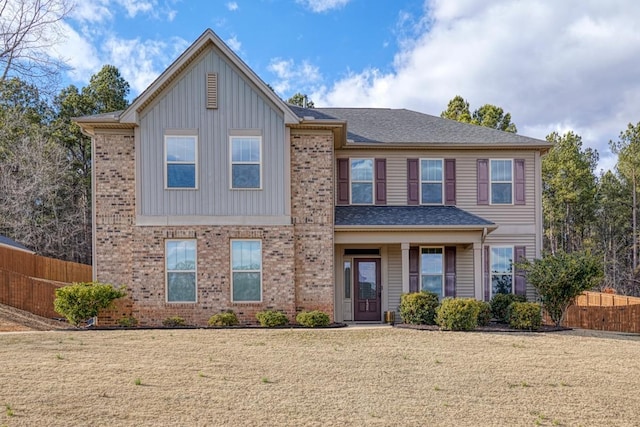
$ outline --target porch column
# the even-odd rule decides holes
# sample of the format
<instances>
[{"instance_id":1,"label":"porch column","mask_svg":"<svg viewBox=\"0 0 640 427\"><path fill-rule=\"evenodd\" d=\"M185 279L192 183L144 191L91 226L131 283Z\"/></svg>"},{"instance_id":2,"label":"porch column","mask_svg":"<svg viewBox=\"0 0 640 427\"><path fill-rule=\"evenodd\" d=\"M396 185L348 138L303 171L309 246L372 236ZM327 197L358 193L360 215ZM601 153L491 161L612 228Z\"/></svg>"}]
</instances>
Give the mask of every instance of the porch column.
<instances>
[{"instance_id":1,"label":"porch column","mask_svg":"<svg viewBox=\"0 0 640 427\"><path fill-rule=\"evenodd\" d=\"M474 293L475 299L480 300L484 300L483 284L482 265L482 246L481 242L473 242L473 248L474 282Z\"/></svg>"},{"instance_id":2,"label":"porch column","mask_svg":"<svg viewBox=\"0 0 640 427\"><path fill-rule=\"evenodd\" d=\"M402 259L402 293L410 293L410 288L409 259L409 255L410 243L401 243Z\"/></svg>"}]
</instances>

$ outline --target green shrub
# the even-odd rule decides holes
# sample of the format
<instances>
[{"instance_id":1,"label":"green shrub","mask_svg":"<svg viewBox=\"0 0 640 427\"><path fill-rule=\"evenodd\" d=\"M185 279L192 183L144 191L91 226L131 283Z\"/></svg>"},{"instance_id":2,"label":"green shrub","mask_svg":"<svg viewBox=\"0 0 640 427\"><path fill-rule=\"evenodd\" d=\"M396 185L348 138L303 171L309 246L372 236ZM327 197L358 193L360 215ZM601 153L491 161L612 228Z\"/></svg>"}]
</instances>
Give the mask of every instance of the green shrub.
<instances>
[{"instance_id":1,"label":"green shrub","mask_svg":"<svg viewBox=\"0 0 640 427\"><path fill-rule=\"evenodd\" d=\"M296 316L296 322L306 327L324 327L330 325L330 317L325 313L319 310L314 310L312 311L304 311L300 313Z\"/></svg>"},{"instance_id":2,"label":"green shrub","mask_svg":"<svg viewBox=\"0 0 640 427\"><path fill-rule=\"evenodd\" d=\"M478 321L479 306L474 299L462 298L445 298L437 310L436 321L438 325L447 330L453 330L457 331L472 330L476 328Z\"/></svg>"},{"instance_id":3,"label":"green shrub","mask_svg":"<svg viewBox=\"0 0 640 427\"><path fill-rule=\"evenodd\" d=\"M238 325L239 321L236 315L233 311L229 310L229 311L221 313L216 314L210 317L208 321L208 325L213 326L231 326Z\"/></svg>"},{"instance_id":4,"label":"green shrub","mask_svg":"<svg viewBox=\"0 0 640 427\"><path fill-rule=\"evenodd\" d=\"M163 326L168 327L174 327L185 326L186 322L184 318L180 316L170 316L172 317L168 317L162 321Z\"/></svg>"},{"instance_id":5,"label":"green shrub","mask_svg":"<svg viewBox=\"0 0 640 427\"><path fill-rule=\"evenodd\" d=\"M283 326L288 324L288 320L287 316L283 313L279 311L273 310L265 310L257 313L256 317L262 327L272 327Z\"/></svg>"},{"instance_id":6,"label":"green shrub","mask_svg":"<svg viewBox=\"0 0 640 427\"><path fill-rule=\"evenodd\" d=\"M94 282L76 283L56 289L55 293L56 297L54 301L54 310L65 317L72 325L77 326L90 318L98 316L100 310L108 308L112 305L113 301L126 295L123 289L116 289L110 284Z\"/></svg>"},{"instance_id":7,"label":"green shrub","mask_svg":"<svg viewBox=\"0 0 640 427\"><path fill-rule=\"evenodd\" d=\"M124 316L117 321L118 325L124 327L129 328L134 327L138 325L138 321L135 317L131 316Z\"/></svg>"},{"instance_id":8,"label":"green shrub","mask_svg":"<svg viewBox=\"0 0 640 427\"><path fill-rule=\"evenodd\" d=\"M477 300L473 300L473 303L478 307L477 324L479 326L485 326L489 325L492 316L490 304L486 302Z\"/></svg>"},{"instance_id":9,"label":"green shrub","mask_svg":"<svg viewBox=\"0 0 640 427\"><path fill-rule=\"evenodd\" d=\"M526 298L524 295L508 294L499 293L495 294L491 300L491 314L498 322L503 323L507 323L507 310L510 304L514 302L526 302Z\"/></svg>"},{"instance_id":10,"label":"green shrub","mask_svg":"<svg viewBox=\"0 0 640 427\"><path fill-rule=\"evenodd\" d=\"M524 302L513 302L508 308L508 321L511 328L521 329L536 330L540 328L541 324L541 309L540 304Z\"/></svg>"},{"instance_id":11,"label":"green shrub","mask_svg":"<svg viewBox=\"0 0 640 427\"><path fill-rule=\"evenodd\" d=\"M516 266L525 272L527 281L535 288L545 310L556 326L560 326L568 308L582 292L591 289L600 284L603 276L603 270L602 261L596 255L584 252L575 252L569 253L557 252L553 254L544 255L543 259L536 259L532 261L525 260Z\"/></svg>"},{"instance_id":12,"label":"green shrub","mask_svg":"<svg viewBox=\"0 0 640 427\"><path fill-rule=\"evenodd\" d=\"M403 294L401 295L400 310L400 314L404 323L413 324L418 324L435 325L435 320L436 310L439 304L438 295L434 293L425 291L420 291L422 292Z\"/></svg>"}]
</instances>

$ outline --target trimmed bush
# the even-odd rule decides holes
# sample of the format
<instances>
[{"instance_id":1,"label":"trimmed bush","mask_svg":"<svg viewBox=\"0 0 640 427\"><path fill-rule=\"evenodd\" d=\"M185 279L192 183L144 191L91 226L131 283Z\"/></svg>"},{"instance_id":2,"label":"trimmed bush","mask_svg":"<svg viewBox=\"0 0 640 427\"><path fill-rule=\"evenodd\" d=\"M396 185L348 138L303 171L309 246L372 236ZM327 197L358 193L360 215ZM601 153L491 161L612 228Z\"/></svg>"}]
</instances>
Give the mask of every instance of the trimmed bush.
<instances>
[{"instance_id":1,"label":"trimmed bush","mask_svg":"<svg viewBox=\"0 0 640 427\"><path fill-rule=\"evenodd\" d=\"M327 327L330 323L330 319L329 315L319 310L314 310L312 311L304 311L300 313L296 316L296 322L306 327Z\"/></svg>"},{"instance_id":2,"label":"trimmed bush","mask_svg":"<svg viewBox=\"0 0 640 427\"><path fill-rule=\"evenodd\" d=\"M89 282L85 283L76 283L56 289L55 293L56 297L54 301L54 310L65 317L72 325L77 326L91 318L98 316L100 310L109 308L115 300L126 295L123 289L115 289L113 285L96 282Z\"/></svg>"},{"instance_id":3,"label":"trimmed bush","mask_svg":"<svg viewBox=\"0 0 640 427\"><path fill-rule=\"evenodd\" d=\"M462 298L445 298L437 310L436 321L439 326L446 330L463 331L472 330L476 328L478 321L479 306L474 299Z\"/></svg>"},{"instance_id":4,"label":"trimmed bush","mask_svg":"<svg viewBox=\"0 0 640 427\"><path fill-rule=\"evenodd\" d=\"M478 308L477 323L478 326L485 326L489 325L492 316L490 304L486 302L477 300L473 300L477 307Z\"/></svg>"},{"instance_id":5,"label":"trimmed bush","mask_svg":"<svg viewBox=\"0 0 640 427\"><path fill-rule=\"evenodd\" d=\"M498 293L493 296L490 303L492 316L500 323L507 323L507 310L510 304L514 302L526 302L526 298L524 295L508 294Z\"/></svg>"},{"instance_id":6,"label":"trimmed bush","mask_svg":"<svg viewBox=\"0 0 640 427\"><path fill-rule=\"evenodd\" d=\"M208 321L208 326L231 326L238 325L239 321L236 314L230 310L225 312L216 314L211 316Z\"/></svg>"},{"instance_id":7,"label":"trimmed bush","mask_svg":"<svg viewBox=\"0 0 640 427\"><path fill-rule=\"evenodd\" d=\"M138 321L135 317L131 316L124 316L117 321L118 325L122 327L129 328L135 327L138 325Z\"/></svg>"},{"instance_id":8,"label":"trimmed bush","mask_svg":"<svg viewBox=\"0 0 640 427\"><path fill-rule=\"evenodd\" d=\"M283 326L288 324L288 320L287 316L283 313L279 311L273 310L265 310L257 313L256 317L261 326L266 327L272 327Z\"/></svg>"},{"instance_id":9,"label":"trimmed bush","mask_svg":"<svg viewBox=\"0 0 640 427\"><path fill-rule=\"evenodd\" d=\"M168 327L175 327L183 326L187 325L185 319L180 316L172 316L167 318L162 321L163 326Z\"/></svg>"},{"instance_id":10,"label":"trimmed bush","mask_svg":"<svg viewBox=\"0 0 640 427\"><path fill-rule=\"evenodd\" d=\"M436 310L439 304L438 295L434 293L425 291L414 293L401 294L400 310L400 314L404 323L413 324L435 325Z\"/></svg>"},{"instance_id":11,"label":"trimmed bush","mask_svg":"<svg viewBox=\"0 0 640 427\"><path fill-rule=\"evenodd\" d=\"M541 308L539 304L526 302L513 302L508 308L508 320L510 327L517 329L538 330L541 325Z\"/></svg>"}]
</instances>

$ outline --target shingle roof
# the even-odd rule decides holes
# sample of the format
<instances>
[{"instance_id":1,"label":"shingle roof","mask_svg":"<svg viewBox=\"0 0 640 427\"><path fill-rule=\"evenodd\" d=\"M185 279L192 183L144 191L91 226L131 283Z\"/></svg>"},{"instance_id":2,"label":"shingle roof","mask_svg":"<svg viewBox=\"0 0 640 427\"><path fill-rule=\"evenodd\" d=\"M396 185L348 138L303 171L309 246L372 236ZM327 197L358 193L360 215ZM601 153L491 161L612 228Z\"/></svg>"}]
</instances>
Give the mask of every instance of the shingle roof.
<instances>
[{"instance_id":1,"label":"shingle roof","mask_svg":"<svg viewBox=\"0 0 640 427\"><path fill-rule=\"evenodd\" d=\"M7 246L26 251L31 252L32 252L30 249L23 245L5 236L1 235L0 236L0 245L5 246Z\"/></svg>"},{"instance_id":2,"label":"shingle roof","mask_svg":"<svg viewBox=\"0 0 640 427\"><path fill-rule=\"evenodd\" d=\"M347 139L354 142L370 142L408 144L415 143L497 144L505 144L552 145L546 141L476 125L461 123L456 121L405 109L367 108L318 108L312 109L290 106L293 112L301 118L310 117L326 120L332 118L346 121L348 134Z\"/></svg>"},{"instance_id":3,"label":"shingle roof","mask_svg":"<svg viewBox=\"0 0 640 427\"><path fill-rule=\"evenodd\" d=\"M494 223L475 215L453 206L352 206L335 206L335 226L418 226L423 227L427 226L440 227L453 226L484 227L494 226Z\"/></svg>"}]
</instances>

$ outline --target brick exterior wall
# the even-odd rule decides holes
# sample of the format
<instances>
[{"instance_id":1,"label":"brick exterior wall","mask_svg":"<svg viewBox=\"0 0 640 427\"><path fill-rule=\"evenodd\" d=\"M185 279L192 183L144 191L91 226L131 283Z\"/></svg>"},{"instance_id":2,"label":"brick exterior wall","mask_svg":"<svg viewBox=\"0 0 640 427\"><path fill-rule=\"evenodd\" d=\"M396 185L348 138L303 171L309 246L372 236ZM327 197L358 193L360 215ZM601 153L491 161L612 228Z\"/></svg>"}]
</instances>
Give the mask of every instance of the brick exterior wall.
<instances>
[{"instance_id":1,"label":"brick exterior wall","mask_svg":"<svg viewBox=\"0 0 640 427\"><path fill-rule=\"evenodd\" d=\"M292 220L294 224L295 244L295 265L296 311L319 309L327 313L334 319L334 254L333 231L334 199L333 135L331 131L306 131L293 129L291 135L291 168Z\"/></svg>"},{"instance_id":2,"label":"brick exterior wall","mask_svg":"<svg viewBox=\"0 0 640 427\"><path fill-rule=\"evenodd\" d=\"M123 316L134 316L141 325L159 325L169 316L182 316L190 325L205 325L211 315L231 308L243 323L256 323L255 313L265 309L283 310L293 322L298 311L320 309L333 316L334 306L333 259L333 135L329 131L293 131L291 139L292 226L185 226L175 227L135 226L135 165L134 140L132 135L98 134L94 137L95 229L96 252L95 256L96 280L127 287L128 297L100 317L100 325L114 324ZM197 239L197 303L166 303L165 276L165 239ZM230 239L261 239L263 260L262 271L262 303L232 303L231 298Z\"/></svg>"}]
</instances>

